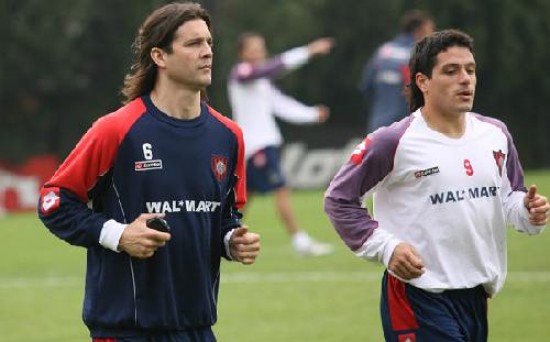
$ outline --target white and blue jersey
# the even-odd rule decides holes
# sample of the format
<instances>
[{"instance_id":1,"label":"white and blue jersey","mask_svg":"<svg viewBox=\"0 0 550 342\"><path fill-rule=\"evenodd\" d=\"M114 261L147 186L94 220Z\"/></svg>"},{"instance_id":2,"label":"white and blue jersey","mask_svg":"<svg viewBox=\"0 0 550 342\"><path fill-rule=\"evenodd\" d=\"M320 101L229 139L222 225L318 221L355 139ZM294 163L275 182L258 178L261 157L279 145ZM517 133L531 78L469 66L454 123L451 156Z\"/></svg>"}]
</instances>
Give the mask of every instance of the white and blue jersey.
<instances>
[{"instance_id":1,"label":"white and blue jersey","mask_svg":"<svg viewBox=\"0 0 550 342\"><path fill-rule=\"evenodd\" d=\"M52 233L71 244L87 248L87 268L83 318L93 337L133 336L145 331L181 331L212 326L217 320L216 307L221 256L228 258L224 243L225 234L241 224L238 210L246 201L244 165L244 148L241 130L236 124L202 102L200 116L191 120L179 120L169 117L155 107L148 96L136 99L118 110L97 120L53 176L43 187L39 204L39 216ZM100 243L101 232L108 222L130 223L143 213L164 213L171 228L171 239L149 259L137 259L104 247Z\"/></svg>"},{"instance_id":2,"label":"white and blue jersey","mask_svg":"<svg viewBox=\"0 0 550 342\"><path fill-rule=\"evenodd\" d=\"M435 293L450 289L466 289L482 285L491 297L502 288L506 275L506 225L511 225L521 232L536 234L542 231L541 227L531 225L524 204L525 188L523 182L523 173L513 141L505 125L500 121L473 113L465 113L465 134L459 139L452 139L429 128L420 112L416 112L389 127L384 127L367 136L334 178L325 194L325 210L336 230L349 248L362 258L381 261L387 266L396 245L401 242L410 243L417 249L427 271L421 276L407 282L414 286ZM363 205L363 197L373 195L373 216Z\"/></svg>"}]
</instances>

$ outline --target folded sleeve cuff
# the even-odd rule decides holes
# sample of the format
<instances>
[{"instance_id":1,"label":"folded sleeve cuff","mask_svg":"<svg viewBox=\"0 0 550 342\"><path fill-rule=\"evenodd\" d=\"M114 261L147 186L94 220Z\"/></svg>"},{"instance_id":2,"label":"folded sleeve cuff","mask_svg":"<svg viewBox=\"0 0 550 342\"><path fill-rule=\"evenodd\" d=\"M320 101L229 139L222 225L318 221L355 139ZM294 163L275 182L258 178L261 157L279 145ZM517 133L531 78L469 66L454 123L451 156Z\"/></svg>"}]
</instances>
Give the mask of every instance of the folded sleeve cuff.
<instances>
[{"instance_id":1,"label":"folded sleeve cuff","mask_svg":"<svg viewBox=\"0 0 550 342\"><path fill-rule=\"evenodd\" d=\"M102 246L106 248L116 252L121 252L118 248L120 238L124 230L127 226L127 224L122 224L112 219L105 222L101 230L99 242Z\"/></svg>"},{"instance_id":2,"label":"folded sleeve cuff","mask_svg":"<svg viewBox=\"0 0 550 342\"><path fill-rule=\"evenodd\" d=\"M233 256L231 255L230 248L230 241L231 237L235 230L236 229L233 229L226 233L226 234L224 237L224 244L227 256L228 256L229 260L233 260Z\"/></svg>"}]
</instances>

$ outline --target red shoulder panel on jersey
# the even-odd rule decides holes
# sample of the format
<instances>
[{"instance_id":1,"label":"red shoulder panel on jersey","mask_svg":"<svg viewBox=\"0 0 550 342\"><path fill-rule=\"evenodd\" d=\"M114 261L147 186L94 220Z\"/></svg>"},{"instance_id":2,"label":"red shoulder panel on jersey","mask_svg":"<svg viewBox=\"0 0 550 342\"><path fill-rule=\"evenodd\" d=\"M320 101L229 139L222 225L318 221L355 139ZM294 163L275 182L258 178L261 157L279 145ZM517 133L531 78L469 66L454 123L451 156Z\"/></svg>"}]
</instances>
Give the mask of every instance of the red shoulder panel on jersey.
<instances>
[{"instance_id":1,"label":"red shoulder panel on jersey","mask_svg":"<svg viewBox=\"0 0 550 342\"><path fill-rule=\"evenodd\" d=\"M223 115L212 108L213 107L208 106L209 112L223 124L231 130L235 135L237 139L238 145L238 157L235 174L237 178L235 206L239 209L245 205L246 201L246 177L244 155L244 143L243 134L241 129L238 124Z\"/></svg>"},{"instance_id":2,"label":"red shoulder panel on jersey","mask_svg":"<svg viewBox=\"0 0 550 342\"><path fill-rule=\"evenodd\" d=\"M99 118L81 139L75 148L61 165L50 180L43 187L59 187L67 189L75 194L84 202L88 202L88 192L96 183L99 177L107 173L112 166L116 157L120 143L137 119L147 110L141 98L137 98L114 112Z\"/></svg>"}]
</instances>

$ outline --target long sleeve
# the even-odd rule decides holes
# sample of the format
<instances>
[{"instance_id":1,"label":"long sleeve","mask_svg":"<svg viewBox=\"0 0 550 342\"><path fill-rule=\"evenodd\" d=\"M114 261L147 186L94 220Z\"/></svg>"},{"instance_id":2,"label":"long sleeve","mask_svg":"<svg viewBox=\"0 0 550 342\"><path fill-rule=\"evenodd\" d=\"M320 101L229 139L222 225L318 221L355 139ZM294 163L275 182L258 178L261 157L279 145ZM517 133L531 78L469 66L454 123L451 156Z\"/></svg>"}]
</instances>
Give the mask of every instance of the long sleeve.
<instances>
[{"instance_id":1,"label":"long sleeve","mask_svg":"<svg viewBox=\"0 0 550 342\"><path fill-rule=\"evenodd\" d=\"M232 71L231 78L236 80L239 82L246 82L256 80L262 78L273 78L286 71L290 71L298 68L304 64L309 60L309 53L306 47L299 47L287 51L272 58L260 64L255 64L244 62L239 63Z\"/></svg>"},{"instance_id":2,"label":"long sleeve","mask_svg":"<svg viewBox=\"0 0 550 342\"><path fill-rule=\"evenodd\" d=\"M269 88L270 93L269 100L272 108L276 116L288 122L299 124L310 123L316 123L319 117L318 109L314 107L304 105L295 99L284 94L270 83Z\"/></svg>"},{"instance_id":3,"label":"long sleeve","mask_svg":"<svg viewBox=\"0 0 550 342\"><path fill-rule=\"evenodd\" d=\"M97 245L99 242L101 230L104 224L109 219L100 213L94 213L84 202L68 189L64 188L49 186L45 186L41 192L39 207L39 217L46 226L53 234L71 244L86 247Z\"/></svg>"},{"instance_id":4,"label":"long sleeve","mask_svg":"<svg viewBox=\"0 0 550 342\"><path fill-rule=\"evenodd\" d=\"M335 176L325 194L324 209L336 230L346 245L360 257L370 260L377 260L387 264L393 250L399 241L391 234L379 226L379 222L372 218L367 208L363 206L363 199L366 194L372 193L388 174L393 166L392 154L390 150L395 148L383 141L374 141L367 137L356 149L352 154L350 161L343 166Z\"/></svg>"},{"instance_id":5,"label":"long sleeve","mask_svg":"<svg viewBox=\"0 0 550 342\"><path fill-rule=\"evenodd\" d=\"M232 176L230 183L228 186L229 190L225 195L224 205L222 209L221 220L220 240L222 255L225 259L232 260L229 251L229 244L230 232L241 225L242 214L240 210L246 203L247 197L246 182L245 161L244 157L245 153L245 148L243 134L241 128L232 121L223 116L212 108L209 108L210 112L228 128L229 128L235 137L235 150L232 157L234 167L231 174Z\"/></svg>"},{"instance_id":6,"label":"long sleeve","mask_svg":"<svg viewBox=\"0 0 550 342\"><path fill-rule=\"evenodd\" d=\"M503 205L507 223L513 226L517 230L532 235L541 233L545 227L537 226L530 224L528 211L525 207L524 200L527 190L524 183L523 171L519 159L517 151L510 134L504 124L500 124L508 140L508 155L506 159L506 164L501 166L504 173L502 178L503 184L502 183ZM495 159L501 158L503 161L505 156L495 153Z\"/></svg>"},{"instance_id":7,"label":"long sleeve","mask_svg":"<svg viewBox=\"0 0 550 342\"><path fill-rule=\"evenodd\" d=\"M130 105L132 116L125 116L123 120L112 115L104 117L95 122L82 138L54 175L42 188L38 206L39 217L52 233L71 244L87 247L93 246L99 243L101 231L105 222L109 220L103 213L95 212L86 205L94 197L98 190L107 184L109 171L112 167L120 142L133 122L141 113L140 102Z\"/></svg>"}]
</instances>

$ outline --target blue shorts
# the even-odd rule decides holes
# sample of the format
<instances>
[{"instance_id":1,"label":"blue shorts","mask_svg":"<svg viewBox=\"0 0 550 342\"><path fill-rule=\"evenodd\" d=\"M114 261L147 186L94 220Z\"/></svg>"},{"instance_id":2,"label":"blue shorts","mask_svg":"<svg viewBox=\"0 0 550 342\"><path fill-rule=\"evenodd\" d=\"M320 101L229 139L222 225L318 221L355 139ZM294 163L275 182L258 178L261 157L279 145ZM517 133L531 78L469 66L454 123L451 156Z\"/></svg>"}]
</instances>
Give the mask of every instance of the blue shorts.
<instances>
[{"instance_id":1,"label":"blue shorts","mask_svg":"<svg viewBox=\"0 0 550 342\"><path fill-rule=\"evenodd\" d=\"M247 187L250 192L268 193L285 186L286 182L283 174L281 168L278 148L274 146L269 146L257 152L247 159Z\"/></svg>"},{"instance_id":2,"label":"blue shorts","mask_svg":"<svg viewBox=\"0 0 550 342\"><path fill-rule=\"evenodd\" d=\"M386 271L383 278L382 285L381 314L385 340L395 342L437 342L441 341L472 342L486 342L488 337L487 308L487 295L482 285L469 289L447 290L440 293L428 292L401 281Z\"/></svg>"},{"instance_id":3,"label":"blue shorts","mask_svg":"<svg viewBox=\"0 0 550 342\"><path fill-rule=\"evenodd\" d=\"M195 329L186 331L172 332L168 332L144 334L137 336L118 337L102 338L92 338L92 342L198 342L196 341L205 342L216 342L216 338L210 326L205 328Z\"/></svg>"}]
</instances>

